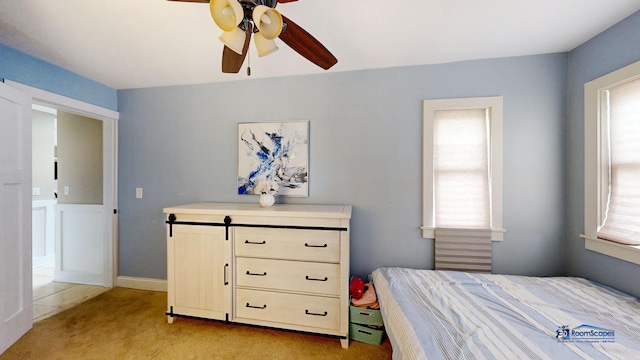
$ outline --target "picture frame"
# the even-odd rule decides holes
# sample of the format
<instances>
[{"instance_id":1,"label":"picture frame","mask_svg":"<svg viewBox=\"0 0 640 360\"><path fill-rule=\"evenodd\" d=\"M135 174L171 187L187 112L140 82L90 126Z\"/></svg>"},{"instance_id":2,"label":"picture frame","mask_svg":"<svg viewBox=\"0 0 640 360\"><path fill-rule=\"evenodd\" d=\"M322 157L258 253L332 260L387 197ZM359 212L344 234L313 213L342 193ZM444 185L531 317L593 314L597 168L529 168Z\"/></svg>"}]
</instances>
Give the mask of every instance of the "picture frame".
<instances>
[{"instance_id":1,"label":"picture frame","mask_svg":"<svg viewBox=\"0 0 640 360\"><path fill-rule=\"evenodd\" d=\"M238 194L258 194L255 188L260 182L275 181L278 185L277 195L308 197L309 191L308 181L309 167L309 121L290 121L286 122L262 122L238 123L238 181L237 188Z\"/></svg>"}]
</instances>

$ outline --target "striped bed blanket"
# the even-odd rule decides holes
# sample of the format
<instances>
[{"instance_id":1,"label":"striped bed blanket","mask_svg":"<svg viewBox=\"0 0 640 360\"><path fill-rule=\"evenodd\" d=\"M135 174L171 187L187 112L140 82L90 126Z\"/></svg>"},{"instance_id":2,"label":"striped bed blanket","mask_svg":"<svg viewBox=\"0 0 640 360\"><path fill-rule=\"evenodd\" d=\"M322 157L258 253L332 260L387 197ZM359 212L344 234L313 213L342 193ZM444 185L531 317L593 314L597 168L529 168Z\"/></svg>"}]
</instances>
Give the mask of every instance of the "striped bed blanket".
<instances>
[{"instance_id":1,"label":"striped bed blanket","mask_svg":"<svg viewBox=\"0 0 640 360\"><path fill-rule=\"evenodd\" d=\"M640 359L640 301L634 297L581 278L567 277L534 277L396 268L377 268L372 275L387 333L392 345L394 359Z\"/></svg>"}]
</instances>

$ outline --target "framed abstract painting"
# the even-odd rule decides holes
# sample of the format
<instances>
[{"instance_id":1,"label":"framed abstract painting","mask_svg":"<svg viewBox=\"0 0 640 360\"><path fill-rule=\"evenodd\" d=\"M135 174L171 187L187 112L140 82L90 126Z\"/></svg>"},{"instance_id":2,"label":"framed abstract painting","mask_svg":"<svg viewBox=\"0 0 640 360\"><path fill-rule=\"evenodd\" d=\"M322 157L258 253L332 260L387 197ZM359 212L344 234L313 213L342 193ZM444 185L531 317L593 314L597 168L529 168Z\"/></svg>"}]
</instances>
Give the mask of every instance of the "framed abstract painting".
<instances>
[{"instance_id":1,"label":"framed abstract painting","mask_svg":"<svg viewBox=\"0 0 640 360\"><path fill-rule=\"evenodd\" d=\"M308 197L309 149L309 121L292 121L289 122L238 123L238 194L259 194L256 188L261 182L270 181L277 183L278 187L277 195Z\"/></svg>"}]
</instances>

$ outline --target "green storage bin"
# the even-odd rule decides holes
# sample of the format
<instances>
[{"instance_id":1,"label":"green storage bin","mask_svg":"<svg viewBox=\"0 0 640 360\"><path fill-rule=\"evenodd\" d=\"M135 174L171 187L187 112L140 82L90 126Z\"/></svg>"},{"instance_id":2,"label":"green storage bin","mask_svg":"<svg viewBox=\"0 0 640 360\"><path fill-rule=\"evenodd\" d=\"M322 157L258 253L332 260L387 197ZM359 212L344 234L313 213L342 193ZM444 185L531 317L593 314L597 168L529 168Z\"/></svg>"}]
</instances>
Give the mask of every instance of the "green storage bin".
<instances>
[{"instance_id":1,"label":"green storage bin","mask_svg":"<svg viewBox=\"0 0 640 360\"><path fill-rule=\"evenodd\" d=\"M376 310L372 309L361 308L350 305L350 322L357 324L366 325L383 326L383 321L381 313L379 309Z\"/></svg>"},{"instance_id":2,"label":"green storage bin","mask_svg":"<svg viewBox=\"0 0 640 360\"><path fill-rule=\"evenodd\" d=\"M375 345L379 345L382 343L384 332L383 328L377 329L362 325L351 323L350 326L350 338L353 340L369 344Z\"/></svg>"}]
</instances>

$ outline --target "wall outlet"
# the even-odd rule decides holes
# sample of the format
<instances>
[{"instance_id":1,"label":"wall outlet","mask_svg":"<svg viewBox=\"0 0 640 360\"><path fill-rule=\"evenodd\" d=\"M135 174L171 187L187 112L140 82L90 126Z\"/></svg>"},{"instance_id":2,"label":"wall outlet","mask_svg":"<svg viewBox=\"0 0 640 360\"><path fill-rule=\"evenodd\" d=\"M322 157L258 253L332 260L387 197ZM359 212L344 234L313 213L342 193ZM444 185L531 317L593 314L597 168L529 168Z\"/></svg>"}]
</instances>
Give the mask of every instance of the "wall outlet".
<instances>
[{"instance_id":1,"label":"wall outlet","mask_svg":"<svg viewBox=\"0 0 640 360\"><path fill-rule=\"evenodd\" d=\"M40 187L33 187L32 190L32 195L35 196L39 196L41 192L40 191Z\"/></svg>"},{"instance_id":2,"label":"wall outlet","mask_svg":"<svg viewBox=\"0 0 640 360\"><path fill-rule=\"evenodd\" d=\"M70 191L69 186L64 186L64 195L69 195Z\"/></svg>"}]
</instances>

